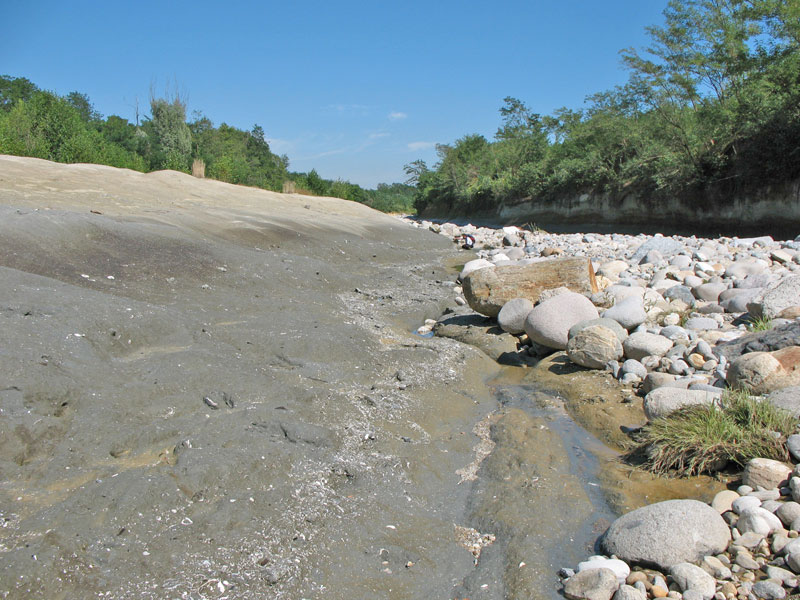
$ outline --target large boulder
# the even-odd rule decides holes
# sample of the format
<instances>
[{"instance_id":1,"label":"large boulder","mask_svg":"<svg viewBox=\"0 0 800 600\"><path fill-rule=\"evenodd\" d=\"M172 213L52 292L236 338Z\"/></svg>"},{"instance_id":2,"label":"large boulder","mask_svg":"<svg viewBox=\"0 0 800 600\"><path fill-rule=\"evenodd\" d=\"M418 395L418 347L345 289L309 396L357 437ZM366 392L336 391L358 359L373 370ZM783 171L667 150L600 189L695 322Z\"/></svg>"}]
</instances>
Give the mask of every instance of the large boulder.
<instances>
[{"instance_id":1,"label":"large boulder","mask_svg":"<svg viewBox=\"0 0 800 600\"><path fill-rule=\"evenodd\" d=\"M725 356L730 362L739 356L751 352L769 352L791 346L800 346L800 322L788 323L769 330L749 333L729 342L718 344L715 348L715 352Z\"/></svg>"},{"instance_id":2,"label":"large boulder","mask_svg":"<svg viewBox=\"0 0 800 600\"><path fill-rule=\"evenodd\" d=\"M570 328L582 321L599 318L597 310L589 299L578 293L568 292L557 296L538 305L528 314L525 323L525 331L532 340L546 347L561 350L567 349L568 333Z\"/></svg>"},{"instance_id":3,"label":"large boulder","mask_svg":"<svg viewBox=\"0 0 800 600\"><path fill-rule=\"evenodd\" d=\"M677 410L686 406L701 405L710 405L720 398L722 389L717 392L683 389L677 387L665 386L651 390L645 397L643 405L645 415L649 421L665 417Z\"/></svg>"},{"instance_id":4,"label":"large boulder","mask_svg":"<svg viewBox=\"0 0 800 600\"><path fill-rule=\"evenodd\" d=\"M641 244L630 258L630 262L637 265L643 259L652 251L657 251L664 257L669 257L674 255L683 250L683 244L671 237L656 236Z\"/></svg>"},{"instance_id":5,"label":"large boulder","mask_svg":"<svg viewBox=\"0 0 800 600\"><path fill-rule=\"evenodd\" d=\"M640 360L646 356L663 356L673 347L673 342L666 337L659 335L646 332L634 332L623 342L623 346L625 357Z\"/></svg>"},{"instance_id":6,"label":"large boulder","mask_svg":"<svg viewBox=\"0 0 800 600\"><path fill-rule=\"evenodd\" d=\"M495 264L485 259L480 258L469 261L465 263L459 276L459 279L463 281L469 274L480 269L487 268L494 268Z\"/></svg>"},{"instance_id":7,"label":"large boulder","mask_svg":"<svg viewBox=\"0 0 800 600\"><path fill-rule=\"evenodd\" d=\"M499 312L497 318L499 326L506 332L512 334L519 334L524 332L524 322L528 314L533 308L533 303L526 298L514 298L506 303Z\"/></svg>"},{"instance_id":8,"label":"large boulder","mask_svg":"<svg viewBox=\"0 0 800 600\"><path fill-rule=\"evenodd\" d=\"M613 522L602 538L601 544L605 552L627 562L666 570L680 563L701 561L704 556L718 554L726 549L731 539L730 529L719 513L705 503L695 500L668 500L639 508L620 517Z\"/></svg>"},{"instance_id":9,"label":"large boulder","mask_svg":"<svg viewBox=\"0 0 800 600\"><path fill-rule=\"evenodd\" d=\"M748 312L755 317L774 318L783 310L797 304L800 297L800 274L783 279L780 283L773 287L767 289L761 296L754 299L748 305Z\"/></svg>"},{"instance_id":10,"label":"large boulder","mask_svg":"<svg viewBox=\"0 0 800 600\"><path fill-rule=\"evenodd\" d=\"M542 291L563 286L576 293L589 295L599 291L590 259L584 258L565 258L544 261L522 266L499 266L492 269L483 268L473 271L462 278L464 295L470 307L477 312L492 317L496 317L505 303L515 298L526 298L534 303L538 301Z\"/></svg>"},{"instance_id":11,"label":"large boulder","mask_svg":"<svg viewBox=\"0 0 800 600\"><path fill-rule=\"evenodd\" d=\"M771 404L788 412L796 418L800 418L800 386L791 386L770 392L767 396L767 399Z\"/></svg>"},{"instance_id":12,"label":"large boulder","mask_svg":"<svg viewBox=\"0 0 800 600\"><path fill-rule=\"evenodd\" d=\"M576 334L569 339L567 346L568 355L571 361L581 366L594 369L602 369L610 360L618 360L623 354L622 345L617 335L613 330L601 325L596 325L583 328Z\"/></svg>"},{"instance_id":13,"label":"large boulder","mask_svg":"<svg viewBox=\"0 0 800 600\"><path fill-rule=\"evenodd\" d=\"M757 394L767 394L773 391L787 387L800 385L800 346L791 346L772 352L752 352L741 356L733 361L728 370L726 378L729 387L746 389Z\"/></svg>"},{"instance_id":14,"label":"large boulder","mask_svg":"<svg viewBox=\"0 0 800 600\"><path fill-rule=\"evenodd\" d=\"M602 314L603 318L612 319L618 322L624 328L629 331L641 324L646 320L647 314L644 308L643 299L637 296L631 296L618 302Z\"/></svg>"},{"instance_id":15,"label":"large boulder","mask_svg":"<svg viewBox=\"0 0 800 600\"><path fill-rule=\"evenodd\" d=\"M760 486L766 489L778 488L780 484L791 476L792 471L791 467L779 461L765 458L753 458L746 464L743 474L743 484L756 489Z\"/></svg>"}]
</instances>

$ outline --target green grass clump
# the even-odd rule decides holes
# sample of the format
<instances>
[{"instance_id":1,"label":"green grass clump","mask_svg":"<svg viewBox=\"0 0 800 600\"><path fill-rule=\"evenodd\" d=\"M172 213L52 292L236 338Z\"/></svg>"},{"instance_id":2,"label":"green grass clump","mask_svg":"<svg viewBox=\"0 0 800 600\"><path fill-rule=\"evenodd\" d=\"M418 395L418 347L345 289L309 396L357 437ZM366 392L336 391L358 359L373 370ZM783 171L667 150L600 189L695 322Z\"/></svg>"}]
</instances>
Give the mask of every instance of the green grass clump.
<instances>
[{"instance_id":1,"label":"green grass clump","mask_svg":"<svg viewBox=\"0 0 800 600\"><path fill-rule=\"evenodd\" d=\"M684 407L664 418L658 419L644 426L636 438L637 446L628 457L639 457L647 468L659 474L687 475L713 472L722 468L730 462L743 466L752 458L759 457L781 460L789 459L785 441L796 429L797 421L793 416L768 402L759 400L742 391L730 391L725 393L718 404Z\"/></svg>"},{"instance_id":2,"label":"green grass clump","mask_svg":"<svg viewBox=\"0 0 800 600\"><path fill-rule=\"evenodd\" d=\"M756 331L765 331L770 329L773 327L772 320L766 317L754 317L756 318L751 318L749 323L747 326L749 331L753 332Z\"/></svg>"}]
</instances>

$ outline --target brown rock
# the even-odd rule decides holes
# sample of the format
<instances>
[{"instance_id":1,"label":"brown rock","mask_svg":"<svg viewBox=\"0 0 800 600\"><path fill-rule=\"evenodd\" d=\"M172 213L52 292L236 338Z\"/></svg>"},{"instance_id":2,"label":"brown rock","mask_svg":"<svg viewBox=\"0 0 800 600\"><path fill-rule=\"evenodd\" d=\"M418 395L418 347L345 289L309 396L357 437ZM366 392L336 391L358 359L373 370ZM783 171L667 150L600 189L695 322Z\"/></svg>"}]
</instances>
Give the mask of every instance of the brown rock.
<instances>
[{"instance_id":1,"label":"brown rock","mask_svg":"<svg viewBox=\"0 0 800 600\"><path fill-rule=\"evenodd\" d=\"M788 479L791 475L792 471L791 467L779 461L765 458L754 458L749 461L745 467L742 480L744 485L747 485L755 489L759 486L765 489L773 489L779 487L780 483Z\"/></svg>"},{"instance_id":2,"label":"brown rock","mask_svg":"<svg viewBox=\"0 0 800 600\"><path fill-rule=\"evenodd\" d=\"M705 364L706 360L703 356L697 353L691 353L687 359L690 365L696 369L702 369L704 364Z\"/></svg>"},{"instance_id":3,"label":"brown rock","mask_svg":"<svg viewBox=\"0 0 800 600\"><path fill-rule=\"evenodd\" d=\"M564 250L558 247L545 247L541 252L542 256L546 257L563 254Z\"/></svg>"},{"instance_id":4,"label":"brown rock","mask_svg":"<svg viewBox=\"0 0 800 600\"><path fill-rule=\"evenodd\" d=\"M662 587L657 585L653 585L650 590L651 595L655 598L663 598L667 596L668 590Z\"/></svg>"},{"instance_id":5,"label":"brown rock","mask_svg":"<svg viewBox=\"0 0 800 600\"><path fill-rule=\"evenodd\" d=\"M597 293L598 289L591 262L588 258L566 258L540 262L523 266L501 266L491 269L480 269L467 275L463 282L464 296L471 308L477 312L492 317L496 317L503 305L511 299L522 297L536 303L542 291L563 286L576 293L587 294Z\"/></svg>"},{"instance_id":6,"label":"brown rock","mask_svg":"<svg viewBox=\"0 0 800 600\"><path fill-rule=\"evenodd\" d=\"M646 573L639 571L632 571L628 576L626 580L626 584L633 586L638 580L646 584L648 581Z\"/></svg>"},{"instance_id":7,"label":"brown rock","mask_svg":"<svg viewBox=\"0 0 800 600\"><path fill-rule=\"evenodd\" d=\"M792 386L800 385L800 346L789 346L772 352L753 352L745 354L737 358L732 362L727 375L727 383L734 388L743 388L758 394L765 394L780 389Z\"/></svg>"},{"instance_id":8,"label":"brown rock","mask_svg":"<svg viewBox=\"0 0 800 600\"><path fill-rule=\"evenodd\" d=\"M793 319L800 317L800 306L793 306L783 309L777 316L778 318Z\"/></svg>"},{"instance_id":9,"label":"brown rock","mask_svg":"<svg viewBox=\"0 0 800 600\"><path fill-rule=\"evenodd\" d=\"M721 586L720 590L726 597L730 595L737 595L737 590L736 585L729 581L725 581Z\"/></svg>"}]
</instances>

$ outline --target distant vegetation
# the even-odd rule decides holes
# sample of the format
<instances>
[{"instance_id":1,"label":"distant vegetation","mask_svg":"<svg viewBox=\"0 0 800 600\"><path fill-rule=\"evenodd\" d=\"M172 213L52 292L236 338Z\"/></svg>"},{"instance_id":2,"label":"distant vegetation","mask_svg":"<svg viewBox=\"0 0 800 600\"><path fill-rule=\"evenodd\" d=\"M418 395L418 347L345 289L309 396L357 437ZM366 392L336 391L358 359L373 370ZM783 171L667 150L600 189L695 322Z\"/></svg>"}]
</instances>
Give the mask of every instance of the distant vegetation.
<instances>
[{"instance_id":1,"label":"distant vegetation","mask_svg":"<svg viewBox=\"0 0 800 600\"><path fill-rule=\"evenodd\" d=\"M664 12L665 25L647 28L652 43L645 51L622 50L622 60L630 71L628 84L588 97L588 108L581 110L562 108L549 117L534 113L520 100L508 97L500 110L502 124L492 142L477 134L463 136L453 144L437 146L439 161L430 168L421 160L405 166L409 182L417 186L415 205L420 212L434 206L437 212L469 212L491 209L502 202L528 198L547 199L594 192L615 195L632 192L651 197L702 197L707 191L723 194L760 188L772 182L781 182L800 177L800 0L671 0Z\"/></svg>"},{"instance_id":2,"label":"distant vegetation","mask_svg":"<svg viewBox=\"0 0 800 600\"><path fill-rule=\"evenodd\" d=\"M28 79L21 77L0 76L0 153L41 158L66 163L84 162L102 164L145 172L163 169L190 172L193 163L199 159L205 167L205 176L222 181L280 191L286 182L293 182L296 192L338 197L363 203L386 212L413 212L414 187L403 184L379 184L376 190L367 190L346 181L322 179L314 169L307 173L290 172L288 157L275 155L270 149L262 127L255 125L251 131L244 131L223 123L217 127L206 117L196 112L187 123L185 103L176 95L173 99L151 98L150 114L134 123L115 115L105 118L95 110L87 95L77 92L62 96L40 89Z\"/></svg>"}]
</instances>

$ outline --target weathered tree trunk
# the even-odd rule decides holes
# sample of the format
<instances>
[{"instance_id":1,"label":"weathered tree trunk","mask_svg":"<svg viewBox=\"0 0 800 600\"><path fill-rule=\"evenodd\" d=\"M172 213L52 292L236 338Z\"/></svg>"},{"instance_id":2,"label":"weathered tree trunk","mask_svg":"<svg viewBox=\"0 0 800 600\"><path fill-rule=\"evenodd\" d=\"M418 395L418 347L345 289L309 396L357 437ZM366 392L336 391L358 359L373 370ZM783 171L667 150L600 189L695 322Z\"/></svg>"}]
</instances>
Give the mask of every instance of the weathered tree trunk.
<instances>
[{"instance_id":1,"label":"weathered tree trunk","mask_svg":"<svg viewBox=\"0 0 800 600\"><path fill-rule=\"evenodd\" d=\"M543 291L563 286L577 293L588 294L596 293L598 289L591 261L587 258L566 258L549 260L524 266L502 266L480 269L469 274L462 283L465 298L472 309L487 316L496 317L503 305L511 299L520 297L526 298L535 303Z\"/></svg>"}]
</instances>

